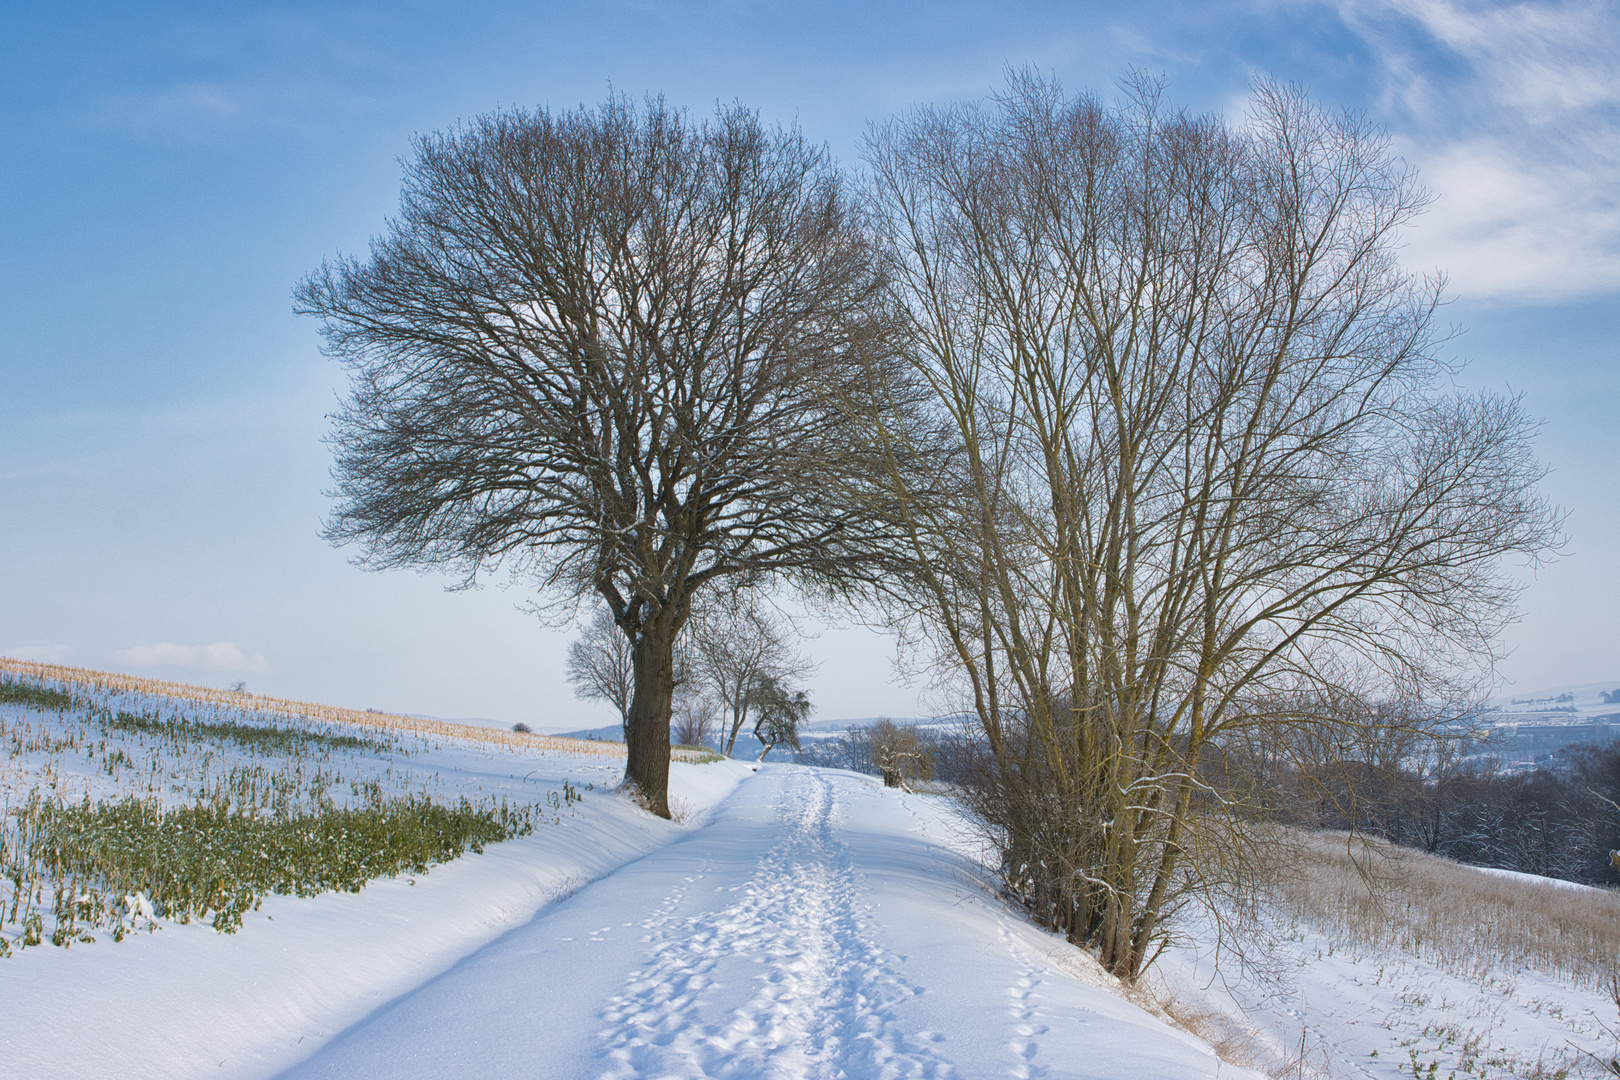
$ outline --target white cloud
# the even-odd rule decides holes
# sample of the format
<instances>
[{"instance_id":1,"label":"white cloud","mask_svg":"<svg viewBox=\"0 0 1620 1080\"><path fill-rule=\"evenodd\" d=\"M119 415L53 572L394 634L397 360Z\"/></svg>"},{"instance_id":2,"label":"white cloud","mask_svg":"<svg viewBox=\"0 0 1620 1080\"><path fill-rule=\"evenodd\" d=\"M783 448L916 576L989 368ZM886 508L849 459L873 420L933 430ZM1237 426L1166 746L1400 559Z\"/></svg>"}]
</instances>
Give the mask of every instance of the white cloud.
<instances>
[{"instance_id":1,"label":"white cloud","mask_svg":"<svg viewBox=\"0 0 1620 1080\"><path fill-rule=\"evenodd\" d=\"M136 668L158 668L187 671L230 673L267 671L268 664L262 653L247 654L236 644L229 642L218 642L206 645L185 645L166 643L137 646L115 652L112 657L120 664Z\"/></svg>"},{"instance_id":2,"label":"white cloud","mask_svg":"<svg viewBox=\"0 0 1620 1080\"><path fill-rule=\"evenodd\" d=\"M1593 198L1585 176L1564 174L1527 161L1499 141L1483 139L1452 144L1423 158L1422 181L1441 196L1410 235L1409 262L1419 269L1442 268L1449 273L1455 289L1469 295L1551 299L1588 295L1620 287L1620 211ZM1406 156L1417 161L1420 152L1407 144Z\"/></svg>"},{"instance_id":3,"label":"white cloud","mask_svg":"<svg viewBox=\"0 0 1620 1080\"><path fill-rule=\"evenodd\" d=\"M1611 0L1560 0L1501 4L1469 0L1345 0L1339 8L1347 23L1372 45L1382 64L1387 104L1403 116L1398 143L1439 199L1425 216L1408 253L1414 269L1446 269L1458 294L1534 300L1562 299L1620 290L1620 13Z\"/></svg>"}]
</instances>

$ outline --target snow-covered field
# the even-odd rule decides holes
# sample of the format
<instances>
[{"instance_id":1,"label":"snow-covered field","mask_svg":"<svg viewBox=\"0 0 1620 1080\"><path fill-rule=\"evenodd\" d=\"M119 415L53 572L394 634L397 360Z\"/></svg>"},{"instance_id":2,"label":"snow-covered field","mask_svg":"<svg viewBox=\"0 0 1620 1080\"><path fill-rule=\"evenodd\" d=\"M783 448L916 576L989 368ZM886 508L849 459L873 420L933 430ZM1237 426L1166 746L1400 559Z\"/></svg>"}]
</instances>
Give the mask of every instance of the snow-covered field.
<instances>
[{"instance_id":1,"label":"snow-covered field","mask_svg":"<svg viewBox=\"0 0 1620 1080\"><path fill-rule=\"evenodd\" d=\"M1375 876L1387 874L1376 901L1338 859L1322 858L1277 904L1262 907L1249 935L1229 936L1227 949L1187 945L1169 952L1150 975L1150 984L1178 1000L1183 1015L1204 1018L1192 1026L1216 1040L1236 1034L1252 1060L1277 1075L1352 1080L1392 1080L1405 1075L1454 1080L1465 1077L1593 1077L1610 1075L1599 1061L1619 1054L1615 942L1620 939L1620 897L1610 891L1522 874L1473 868L1414 853L1397 853L1394 866L1363 862ZM1182 928L1206 942L1213 938L1206 925Z\"/></svg>"},{"instance_id":2,"label":"snow-covered field","mask_svg":"<svg viewBox=\"0 0 1620 1080\"><path fill-rule=\"evenodd\" d=\"M533 832L410 876L374 880L358 893L267 897L234 934L160 920L156 931L61 948L42 943L0 960L0 1072L7 1077L538 1076L576 1077L663 1076L888 1077L914 1076L1239 1077L1201 1042L1123 999L1091 960L1005 909L968 856L959 824L941 801L887 790L868 777L781 765L675 763L671 791L687 821L662 822L613 791L623 760L440 735L405 736L396 753L353 751L320 761L321 779L335 791L382 781L396 790L530 802L544 809ZM42 762L36 750L14 756L5 781L15 785L45 774L63 792L86 786L108 795L110 747ZM39 734L55 714L4 705L5 719ZM239 767L228 747L207 752L205 771ZM565 784L586 794L575 803L554 798Z\"/></svg>"},{"instance_id":3,"label":"snow-covered field","mask_svg":"<svg viewBox=\"0 0 1620 1080\"><path fill-rule=\"evenodd\" d=\"M1343 939L1301 920L1275 922L1266 980L1243 974L1228 955L1182 949L1165 958L1152 984L1180 999L1172 1010L1194 1029L1224 1044L1225 1062L1205 1042L1155 1015L1150 994L1122 992L1086 954L1032 925L997 899L969 836L944 800L883 789L872 777L779 764L675 764L671 789L686 821L662 822L612 790L623 764L614 756L440 735L399 744L400 752L358 751L321 765L358 789L382 776L399 790L428 789L438 798L503 798L541 808L534 831L411 876L374 880L358 893L269 897L229 936L201 922L61 948L42 943L0 961L0 1075L8 1077L894 1077L1259 1078L1241 1059L1293 1077L1556 1076L1568 1064L1596 1076L1565 1040L1599 1050L1614 1008L1598 987L1527 969L1471 968ZM100 754L56 769L58 786L105 783ZM0 705L1 718L44 725L49 716ZM586 791L577 803L555 797L567 789Z\"/></svg>"},{"instance_id":4,"label":"snow-covered field","mask_svg":"<svg viewBox=\"0 0 1620 1080\"><path fill-rule=\"evenodd\" d=\"M409 755L347 755L323 767L359 784L380 779L401 790L425 791L440 799L501 797L540 808L534 832L432 868L428 873L373 881L357 894L333 893L311 898L269 896L234 935L219 934L208 924L159 921L156 930L113 942L106 933L64 949L44 943L0 961L0 1075L8 1077L107 1077L272 1076L306 1057L328 1039L534 915L543 906L685 834L686 829L655 818L610 792L622 773L622 759L526 751L472 740L406 738ZM675 763L672 775L677 796L694 809L716 804L749 770L730 762L703 766ZM74 771L53 770L51 780L68 793L109 780L93 763ZM40 725L49 717L8 706L6 718ZM586 793L572 805L557 798L565 782ZM222 748L215 753L227 768L235 757Z\"/></svg>"},{"instance_id":5,"label":"snow-covered field","mask_svg":"<svg viewBox=\"0 0 1620 1080\"><path fill-rule=\"evenodd\" d=\"M1615 1041L1604 1033L1600 1021L1614 1031L1616 1007L1605 995L1525 969L1472 980L1398 951L1357 947L1322 932L1298 926L1266 953L1266 972L1241 972L1234 958L1221 963L1212 950L1180 949L1163 958L1151 977L1187 1006L1220 1014L1208 1023L1212 1038L1248 1025L1259 1031L1249 1044L1256 1060L1281 1075L1346 1080L1385 1080L1416 1076L1455 1080L1465 1077L1553 1077L1606 1075L1580 1048L1615 1054Z\"/></svg>"}]
</instances>

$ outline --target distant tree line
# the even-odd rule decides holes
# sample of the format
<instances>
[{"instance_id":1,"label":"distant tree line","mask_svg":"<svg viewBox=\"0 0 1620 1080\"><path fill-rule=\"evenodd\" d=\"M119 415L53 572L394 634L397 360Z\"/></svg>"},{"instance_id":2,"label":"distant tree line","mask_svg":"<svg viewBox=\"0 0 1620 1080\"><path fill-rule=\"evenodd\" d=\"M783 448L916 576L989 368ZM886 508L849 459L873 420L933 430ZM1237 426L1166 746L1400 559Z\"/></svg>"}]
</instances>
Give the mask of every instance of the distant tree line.
<instances>
[{"instance_id":1,"label":"distant tree line","mask_svg":"<svg viewBox=\"0 0 1620 1080\"><path fill-rule=\"evenodd\" d=\"M1275 819L1306 827L1351 830L1475 866L1504 869L1596 885L1620 885L1620 871L1611 864L1610 851L1620 846L1620 741L1564 747L1552 759L1529 770L1504 768L1495 758L1465 755L1467 743L1437 744L1394 738L1342 752L1319 746L1281 758L1274 747L1232 746L1207 755L1203 771L1211 789L1237 795Z\"/></svg>"},{"instance_id":2,"label":"distant tree line","mask_svg":"<svg viewBox=\"0 0 1620 1080\"><path fill-rule=\"evenodd\" d=\"M1550 763L1525 771L1503 771L1494 759L1471 760L1425 777L1418 770L1370 771L1358 778L1356 795L1350 798L1345 777L1339 777L1331 796L1318 800L1321 824L1331 828L1351 828L1473 865L1511 870L1597 885L1620 885L1620 875L1608 857L1620 840L1620 740L1603 746L1586 745L1566 748Z\"/></svg>"},{"instance_id":3,"label":"distant tree line","mask_svg":"<svg viewBox=\"0 0 1620 1080\"><path fill-rule=\"evenodd\" d=\"M1305 828L1354 831L1471 865L1539 875L1592 885L1620 886L1620 871L1610 853L1620 846L1620 741L1566 747L1548 761L1528 770L1507 770L1493 757L1465 756L1469 743L1425 744L1413 739L1394 738L1346 751L1280 755L1241 745L1207 751L1199 773L1208 801L1243 802L1257 817ZM1002 791L985 742L970 729L941 729L886 720L864 727L853 726L835 736L805 741L795 760L802 764L845 769L882 777L888 786L911 788L921 781L942 784L982 822L1001 822L1003 837L1034 825L1018 818L1023 801ZM1019 898L1037 909L1042 902L1037 889Z\"/></svg>"}]
</instances>

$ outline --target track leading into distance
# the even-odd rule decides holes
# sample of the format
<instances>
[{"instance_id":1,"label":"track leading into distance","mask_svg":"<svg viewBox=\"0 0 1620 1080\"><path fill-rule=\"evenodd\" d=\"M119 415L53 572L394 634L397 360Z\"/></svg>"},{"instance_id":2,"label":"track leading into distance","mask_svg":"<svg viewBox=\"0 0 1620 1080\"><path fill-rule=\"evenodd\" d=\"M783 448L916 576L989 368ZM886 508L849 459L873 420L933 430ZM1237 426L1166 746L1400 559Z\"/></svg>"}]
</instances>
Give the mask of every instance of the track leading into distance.
<instances>
[{"instance_id":1,"label":"track leading into distance","mask_svg":"<svg viewBox=\"0 0 1620 1080\"><path fill-rule=\"evenodd\" d=\"M285 1077L700 1078L1070 1077L1121 1080L1247 1076L1215 1059L1206 1047L1110 993L1061 939L1035 929L1001 906L950 844L951 819L934 800L883 789L868 777L806 768L766 765L715 809L707 826L581 890L345 1032Z\"/></svg>"}]
</instances>

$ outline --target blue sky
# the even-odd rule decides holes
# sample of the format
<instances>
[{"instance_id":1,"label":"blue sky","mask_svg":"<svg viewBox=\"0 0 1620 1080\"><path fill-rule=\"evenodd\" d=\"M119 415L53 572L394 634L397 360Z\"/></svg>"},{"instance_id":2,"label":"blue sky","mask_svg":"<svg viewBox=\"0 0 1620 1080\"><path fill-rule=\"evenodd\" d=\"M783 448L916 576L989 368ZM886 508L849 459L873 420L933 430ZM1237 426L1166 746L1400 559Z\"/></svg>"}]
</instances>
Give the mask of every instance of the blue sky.
<instances>
[{"instance_id":1,"label":"blue sky","mask_svg":"<svg viewBox=\"0 0 1620 1080\"><path fill-rule=\"evenodd\" d=\"M329 458L321 441L343 374L319 354L315 324L291 315L291 285L330 254L361 251L397 202L400 159L412 136L500 106L594 103L610 89L658 93L699 113L735 99L801 128L851 162L865 126L919 103L982 97L1010 64L1034 63L1076 89L1105 93L1132 68L1164 75L1178 104L1240 116L1256 75L1301 81L1322 103L1363 111L1385 126L1437 199L1408 242L1410 265L1449 273L1461 384L1518 393L1545 423L1540 443L1550 497L1569 511L1569 553L1532 573L1501 672L1516 690L1620 678L1620 45L1620 10L1609 0L1491 4L1453 0L1215 3L742 3L12 4L0 11L0 639L0 654L117 669L353 705L570 728L610 718L573 700L561 676L567 632L521 612L521 588L447 592L435 576L361 573L319 538ZM822 718L919 713L916 689L891 682L887 642L859 628L830 628L807 646L824 664L812 687Z\"/></svg>"}]
</instances>

